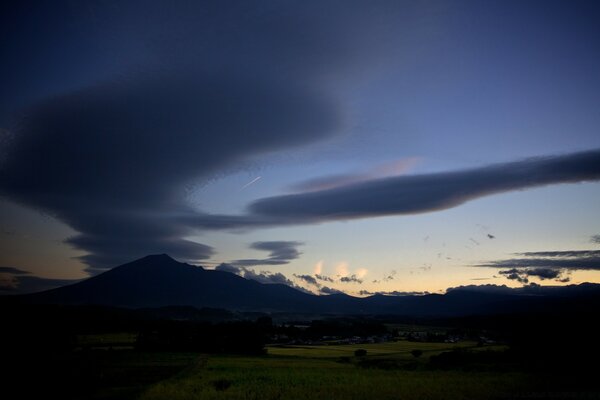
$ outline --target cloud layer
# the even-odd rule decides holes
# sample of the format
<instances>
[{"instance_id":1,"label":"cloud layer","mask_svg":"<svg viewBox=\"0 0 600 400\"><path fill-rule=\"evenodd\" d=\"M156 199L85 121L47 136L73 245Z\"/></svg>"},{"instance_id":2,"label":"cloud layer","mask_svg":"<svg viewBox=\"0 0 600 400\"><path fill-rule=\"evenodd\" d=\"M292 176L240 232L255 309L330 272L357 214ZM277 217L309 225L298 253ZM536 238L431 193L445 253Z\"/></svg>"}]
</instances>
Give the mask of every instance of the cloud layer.
<instances>
[{"instance_id":1,"label":"cloud layer","mask_svg":"<svg viewBox=\"0 0 600 400\"><path fill-rule=\"evenodd\" d=\"M493 261L478 266L497 268L532 268L582 270L600 270L600 250L586 250L582 251L556 251L538 252L516 253L515 255L522 257Z\"/></svg>"},{"instance_id":2,"label":"cloud layer","mask_svg":"<svg viewBox=\"0 0 600 400\"><path fill-rule=\"evenodd\" d=\"M22 270L18 268L2 266L0 269L0 294L19 294L34 293L59 287L78 282L79 280L45 278L36 276L32 276L30 272Z\"/></svg>"},{"instance_id":3,"label":"cloud layer","mask_svg":"<svg viewBox=\"0 0 600 400\"><path fill-rule=\"evenodd\" d=\"M246 259L234 260L229 263L238 266L247 266L270 265L280 265L287 264L291 261L298 258L302 253L296 249L303 244L302 242L292 241L262 241L260 242L255 242L250 245L251 250L252 249L270 252L269 257L262 259Z\"/></svg>"},{"instance_id":4,"label":"cloud layer","mask_svg":"<svg viewBox=\"0 0 600 400\"><path fill-rule=\"evenodd\" d=\"M536 278L542 280L554 280L558 282L570 282L569 274L573 271L580 270L600 270L600 250L564 250L562 251L546 251L515 253L513 258L493 261L478 265L478 267L501 268L499 274L511 280L515 280L526 285L530 278ZM591 236L593 241L596 236Z\"/></svg>"},{"instance_id":5,"label":"cloud layer","mask_svg":"<svg viewBox=\"0 0 600 400\"><path fill-rule=\"evenodd\" d=\"M395 215L408 215L438 211L458 206L472 200L490 195L554 184L575 183L600 180L600 149L563 155L533 158L525 160L458 171L375 179L368 181L330 189L264 198L256 201L248 207L248 213L242 216L208 215L190 219L190 224L209 229L228 229L293 224L301 224Z\"/></svg>"}]
</instances>

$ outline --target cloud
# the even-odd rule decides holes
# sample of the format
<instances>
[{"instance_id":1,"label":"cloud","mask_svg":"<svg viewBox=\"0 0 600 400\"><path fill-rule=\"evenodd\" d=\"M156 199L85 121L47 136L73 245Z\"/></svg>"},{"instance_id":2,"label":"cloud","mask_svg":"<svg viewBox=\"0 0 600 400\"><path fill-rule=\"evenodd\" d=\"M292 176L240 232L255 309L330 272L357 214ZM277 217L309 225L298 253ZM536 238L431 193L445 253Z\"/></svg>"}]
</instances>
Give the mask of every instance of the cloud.
<instances>
[{"instance_id":1,"label":"cloud","mask_svg":"<svg viewBox=\"0 0 600 400\"><path fill-rule=\"evenodd\" d=\"M335 268L336 272L337 275L340 276L344 277L344 276L348 275L348 263L344 261L342 261L337 264Z\"/></svg>"},{"instance_id":2,"label":"cloud","mask_svg":"<svg viewBox=\"0 0 600 400\"><path fill-rule=\"evenodd\" d=\"M237 266L277 265L282 265L287 264L291 261L298 258L302 254L296 248L304 244L302 242L292 241L262 241L260 242L255 242L250 245L250 248L257 250L266 251L270 252L269 257L264 259L243 259L231 261L230 263Z\"/></svg>"},{"instance_id":3,"label":"cloud","mask_svg":"<svg viewBox=\"0 0 600 400\"><path fill-rule=\"evenodd\" d=\"M392 270L389 275L383 278L383 281L387 282L395 279L395 274L396 276L397 272L396 270Z\"/></svg>"},{"instance_id":4,"label":"cloud","mask_svg":"<svg viewBox=\"0 0 600 400\"><path fill-rule=\"evenodd\" d=\"M325 261L321 260L317 262L314 267L314 273L315 275L319 275L322 274L322 273L324 262Z\"/></svg>"},{"instance_id":5,"label":"cloud","mask_svg":"<svg viewBox=\"0 0 600 400\"><path fill-rule=\"evenodd\" d=\"M399 175L404 174L412 168L420 159L412 157L386 163L372 168L368 171L359 173L335 175L331 176L315 178L292 186L291 190L295 192L304 192L325 190L367 181L374 179Z\"/></svg>"},{"instance_id":6,"label":"cloud","mask_svg":"<svg viewBox=\"0 0 600 400\"><path fill-rule=\"evenodd\" d=\"M252 214L288 218L306 218L315 221L360 218L387 215L413 214L441 210L457 206L471 200L488 195L551 184L600 180L600 150L595 150L562 156L539 158L454 172L385 178L338 188L307 193L272 197L255 201L249 208Z\"/></svg>"},{"instance_id":7,"label":"cloud","mask_svg":"<svg viewBox=\"0 0 600 400\"><path fill-rule=\"evenodd\" d=\"M499 274L504 275L507 279L516 280L524 284L529 283L529 277L535 277L541 280L554 280L560 282L569 282L571 278L563 276L565 269L539 268L513 268L505 271L499 271Z\"/></svg>"},{"instance_id":8,"label":"cloud","mask_svg":"<svg viewBox=\"0 0 600 400\"><path fill-rule=\"evenodd\" d=\"M319 274L316 274L314 275L316 279L326 282L334 282L334 279L328 276L323 275Z\"/></svg>"},{"instance_id":9,"label":"cloud","mask_svg":"<svg viewBox=\"0 0 600 400\"><path fill-rule=\"evenodd\" d=\"M358 292L361 295L375 295L398 296L420 296L430 294L430 292L426 291L420 292L422 291L379 291L373 292L366 290L362 290Z\"/></svg>"},{"instance_id":10,"label":"cloud","mask_svg":"<svg viewBox=\"0 0 600 400\"><path fill-rule=\"evenodd\" d=\"M103 85L54 99L33 109L12 143L7 158L0 172L0 193L22 204L42 209L58 218L80 233L66 242L91 254L82 258L92 268L101 268L160 250L182 260L203 260L214 254L213 247L181 239L193 231L175 217L182 213L196 213L185 202L186 185L206 179L223 169L240 164L255 154L314 140L335 129L335 111L321 100L289 85L281 86L270 80L261 81L259 77L208 76L188 79L158 76L150 81Z\"/></svg>"},{"instance_id":11,"label":"cloud","mask_svg":"<svg viewBox=\"0 0 600 400\"><path fill-rule=\"evenodd\" d=\"M12 275L0 275L0 291L12 291L17 289L18 288L19 282L18 278Z\"/></svg>"},{"instance_id":12,"label":"cloud","mask_svg":"<svg viewBox=\"0 0 600 400\"><path fill-rule=\"evenodd\" d=\"M137 2L125 2L117 7L101 1L70 9L41 22L20 8L23 23L11 25L10 39L18 39L37 62L24 69L15 53L2 65L16 84L7 85L0 107L18 96L26 106L19 111L9 129L1 134L0 196L55 217L78 233L66 242L88 254L82 257L91 274L147 254L167 253L183 261L207 260L215 254L213 246L186 240L200 229L237 229L429 212L449 208L482 196L549 184L598 179L598 151L436 174L390 176L378 171L367 179L309 192L263 198L249 205L246 215L212 215L189 206L190 193L210 180L244 168L272 152L294 149L332 137L343 128L345 97L323 81L356 80L370 65L377 66L376 56L398 51L398 40L420 8L364 5L344 2L269 2L251 7L245 2L174 2L155 1L145 5L142 13ZM55 40L28 31L32 23L43 27ZM70 21L89 21L90 7L97 16L93 24ZM46 57L67 52L69 57ZM35 93L23 94L32 86Z\"/></svg>"},{"instance_id":13,"label":"cloud","mask_svg":"<svg viewBox=\"0 0 600 400\"><path fill-rule=\"evenodd\" d=\"M270 197L257 200L249 205L247 214L238 216L216 215L206 215L190 220L190 224L211 229L225 229L312 223L394 215L410 215L445 210L485 196L555 184L588 182L600 180L600 149L583 152L535 158L456 171L382 178L323 190Z\"/></svg>"},{"instance_id":14,"label":"cloud","mask_svg":"<svg viewBox=\"0 0 600 400\"><path fill-rule=\"evenodd\" d=\"M591 238L591 242L593 243L600 244L600 234L598 235L593 235Z\"/></svg>"},{"instance_id":15,"label":"cloud","mask_svg":"<svg viewBox=\"0 0 600 400\"><path fill-rule=\"evenodd\" d=\"M510 280L515 280L524 284L529 283L529 279L533 277L542 280L553 280L564 283L570 281L569 277L565 275L577 270L600 270L600 250L569 250L565 251L546 251L513 253L518 257L509 259L493 261L478 265L479 267L506 268L498 273Z\"/></svg>"},{"instance_id":16,"label":"cloud","mask_svg":"<svg viewBox=\"0 0 600 400\"><path fill-rule=\"evenodd\" d=\"M279 272L275 273L268 271L263 271L257 272L251 269L226 263L222 263L215 267L215 270L236 274L244 278L253 280L265 284L282 284L304 291L304 289L296 285L289 279L286 276Z\"/></svg>"},{"instance_id":17,"label":"cloud","mask_svg":"<svg viewBox=\"0 0 600 400\"><path fill-rule=\"evenodd\" d=\"M507 279L511 280L515 280L521 283L525 284L529 282L527 275L528 274L522 273L520 269L519 269L514 268L509 270L503 271L499 271L499 274L504 275Z\"/></svg>"},{"instance_id":18,"label":"cloud","mask_svg":"<svg viewBox=\"0 0 600 400\"><path fill-rule=\"evenodd\" d=\"M295 277L304 281L312 285L319 286L319 284L317 281L315 277L308 275L300 275L294 274Z\"/></svg>"},{"instance_id":19,"label":"cloud","mask_svg":"<svg viewBox=\"0 0 600 400\"><path fill-rule=\"evenodd\" d=\"M30 272L13 267L0 266L0 291L4 294L22 294L39 292L78 282L81 280L45 278L31 275Z\"/></svg>"},{"instance_id":20,"label":"cloud","mask_svg":"<svg viewBox=\"0 0 600 400\"><path fill-rule=\"evenodd\" d=\"M358 278L357 275L354 274L350 276L343 276L340 278L340 282L345 283L355 283L362 284L363 282L363 280Z\"/></svg>"},{"instance_id":21,"label":"cloud","mask_svg":"<svg viewBox=\"0 0 600 400\"><path fill-rule=\"evenodd\" d=\"M535 252L515 253L514 255L521 257L494 261L478 265L480 267L505 268L537 268L567 270L600 270L600 250L574 250L572 251L547 251Z\"/></svg>"},{"instance_id":22,"label":"cloud","mask_svg":"<svg viewBox=\"0 0 600 400\"><path fill-rule=\"evenodd\" d=\"M21 294L34 293L52 289L59 287L76 283L81 280L63 279L55 279L33 276L11 275L12 276L0 277L0 292L4 292L4 294Z\"/></svg>"},{"instance_id":23,"label":"cloud","mask_svg":"<svg viewBox=\"0 0 600 400\"><path fill-rule=\"evenodd\" d=\"M322 294L338 294L343 293L342 291L329 287L324 286L320 288L319 291Z\"/></svg>"},{"instance_id":24,"label":"cloud","mask_svg":"<svg viewBox=\"0 0 600 400\"><path fill-rule=\"evenodd\" d=\"M509 287L505 285L485 284L483 285L466 285L455 287L447 288L446 293L454 291L469 291L490 293L503 294L510 294L518 292L518 289L514 289Z\"/></svg>"},{"instance_id":25,"label":"cloud","mask_svg":"<svg viewBox=\"0 0 600 400\"><path fill-rule=\"evenodd\" d=\"M368 273L369 272L368 269L364 268L360 268L356 270L356 274L357 278L361 279L365 277Z\"/></svg>"},{"instance_id":26,"label":"cloud","mask_svg":"<svg viewBox=\"0 0 600 400\"><path fill-rule=\"evenodd\" d=\"M268 271L264 271L256 272L252 270L246 269L243 276L244 278L254 280L266 284L282 284L287 285L292 287L296 287L296 285L284 275L278 272L274 273Z\"/></svg>"},{"instance_id":27,"label":"cloud","mask_svg":"<svg viewBox=\"0 0 600 400\"><path fill-rule=\"evenodd\" d=\"M453 291L466 291L492 293L510 295L523 295L521 294L544 296L550 295L551 296L560 295L563 293L589 293L589 289L595 291L599 288L597 284L584 283L579 285L542 285L532 282L521 287L512 288L505 285L486 284L484 285L472 285L460 286L446 289L446 293L449 293Z\"/></svg>"},{"instance_id":28,"label":"cloud","mask_svg":"<svg viewBox=\"0 0 600 400\"><path fill-rule=\"evenodd\" d=\"M221 263L214 268L216 269L214 270L227 272L240 275L241 274L243 274L244 269L240 267L237 267L233 265L226 263Z\"/></svg>"},{"instance_id":29,"label":"cloud","mask_svg":"<svg viewBox=\"0 0 600 400\"><path fill-rule=\"evenodd\" d=\"M4 266L0 266L0 273L3 273L17 275L26 275L31 273L17 268Z\"/></svg>"},{"instance_id":30,"label":"cloud","mask_svg":"<svg viewBox=\"0 0 600 400\"><path fill-rule=\"evenodd\" d=\"M267 5L248 8L245 2L211 5L202 2L169 4L167 15L157 4L148 5L141 14L137 6L124 4L117 8L99 3L92 5L103 18L95 22L95 38L108 41L99 47L122 50L102 60L87 60L88 64L115 63L119 72L85 79L65 74L56 92L48 91L46 99L33 101L19 112L1 151L0 194L18 203L52 215L79 233L66 242L87 254L82 259L94 273L144 255L164 252L184 261L206 260L216 252L211 246L184 240L199 227L186 220L202 214L188 204L189 193L211 179L247 167L266 153L294 148L330 137L339 131L343 120L341 102L333 92L318 84L324 74L348 70L365 29L345 30L348 35L339 34L338 27L353 27L362 17L358 9L338 10L332 5L317 6ZM90 11L75 8L71 19ZM58 53L59 48L44 48L44 54ZM47 70L62 70L70 65L55 66ZM336 23L331 25L330 15L336 15ZM318 12L327 9L341 12Z\"/></svg>"}]
</instances>

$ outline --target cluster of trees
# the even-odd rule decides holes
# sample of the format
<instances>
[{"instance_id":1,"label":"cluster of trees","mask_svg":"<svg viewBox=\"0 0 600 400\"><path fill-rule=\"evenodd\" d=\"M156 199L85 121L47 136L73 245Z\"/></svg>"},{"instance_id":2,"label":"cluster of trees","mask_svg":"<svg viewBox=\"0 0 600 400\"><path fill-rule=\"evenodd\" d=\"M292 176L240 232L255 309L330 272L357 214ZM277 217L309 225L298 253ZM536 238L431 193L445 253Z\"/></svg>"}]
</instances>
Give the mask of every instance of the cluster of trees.
<instances>
[{"instance_id":1,"label":"cluster of trees","mask_svg":"<svg viewBox=\"0 0 600 400\"><path fill-rule=\"evenodd\" d=\"M272 324L270 318L260 318L254 322L250 321L241 321L217 323L198 323L179 321L161 321L147 326L139 333L136 343L136 349L146 351L196 351L206 353L264 354L266 342L272 329Z\"/></svg>"}]
</instances>

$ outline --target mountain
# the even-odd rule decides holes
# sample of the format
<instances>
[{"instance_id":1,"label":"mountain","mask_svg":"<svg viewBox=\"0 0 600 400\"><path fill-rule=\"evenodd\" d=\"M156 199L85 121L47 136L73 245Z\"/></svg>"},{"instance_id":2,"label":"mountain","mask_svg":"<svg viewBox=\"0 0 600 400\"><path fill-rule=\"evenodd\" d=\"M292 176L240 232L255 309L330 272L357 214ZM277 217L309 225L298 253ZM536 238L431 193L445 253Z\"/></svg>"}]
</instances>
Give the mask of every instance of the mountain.
<instances>
[{"instance_id":1,"label":"mountain","mask_svg":"<svg viewBox=\"0 0 600 400\"><path fill-rule=\"evenodd\" d=\"M201 267L178 262L165 254L147 256L138 260L119 266L101 274L75 284L25 296L34 302L64 304L118 306L136 308L181 305L222 308L241 310L293 310L304 305L309 305L314 296L309 295L285 285L275 284L265 285L224 271L206 270Z\"/></svg>"},{"instance_id":2,"label":"mountain","mask_svg":"<svg viewBox=\"0 0 600 400\"><path fill-rule=\"evenodd\" d=\"M394 296L374 295L363 299L343 294L335 294L324 296L312 295L282 284L264 284L222 271L206 270L201 267L178 262L166 254L149 256L114 268L106 272L78 283L39 293L20 296L27 302L50 304L85 305L97 305L133 308L148 308L172 306L208 307L244 311L356 314L390 314L412 316L452 316L475 315L521 311L543 311L549 307L562 307L584 299L593 299L592 303L597 304L600 297L600 284L586 284L557 287L533 287L526 290L490 285L453 288L443 295L435 294L420 296Z\"/></svg>"}]
</instances>

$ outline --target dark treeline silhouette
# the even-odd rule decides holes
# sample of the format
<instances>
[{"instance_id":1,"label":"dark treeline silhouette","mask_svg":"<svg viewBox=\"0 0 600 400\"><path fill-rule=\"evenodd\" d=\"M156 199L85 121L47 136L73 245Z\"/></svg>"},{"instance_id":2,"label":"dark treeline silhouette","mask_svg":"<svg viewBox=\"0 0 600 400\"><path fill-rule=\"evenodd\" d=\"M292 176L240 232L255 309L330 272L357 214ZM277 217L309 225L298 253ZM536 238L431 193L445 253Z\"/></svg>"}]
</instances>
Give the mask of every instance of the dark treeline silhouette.
<instances>
[{"instance_id":1,"label":"dark treeline silhouette","mask_svg":"<svg viewBox=\"0 0 600 400\"><path fill-rule=\"evenodd\" d=\"M247 321L224 322L215 324L175 321L162 321L146 326L139 334L135 346L136 350L147 351L187 351L209 353L265 354L265 344L273 326L260 320L255 322Z\"/></svg>"}]
</instances>

